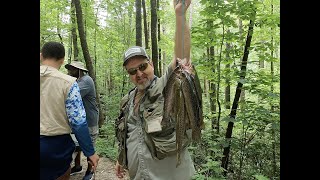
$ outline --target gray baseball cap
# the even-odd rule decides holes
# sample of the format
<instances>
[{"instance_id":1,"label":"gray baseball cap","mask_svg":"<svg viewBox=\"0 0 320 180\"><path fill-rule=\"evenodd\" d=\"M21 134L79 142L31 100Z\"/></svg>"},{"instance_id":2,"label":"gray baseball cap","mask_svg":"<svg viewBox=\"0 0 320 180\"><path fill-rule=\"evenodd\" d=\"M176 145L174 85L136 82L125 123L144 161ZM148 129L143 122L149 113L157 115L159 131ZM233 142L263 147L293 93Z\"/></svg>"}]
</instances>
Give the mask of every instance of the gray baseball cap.
<instances>
[{"instance_id":1,"label":"gray baseball cap","mask_svg":"<svg viewBox=\"0 0 320 180\"><path fill-rule=\"evenodd\" d=\"M66 64L65 67L67 69L71 68L70 67L70 66L83 70L88 72L88 71L85 67L83 62L77 61L73 61L69 64Z\"/></svg>"},{"instance_id":2,"label":"gray baseball cap","mask_svg":"<svg viewBox=\"0 0 320 180\"><path fill-rule=\"evenodd\" d=\"M147 58L148 60L149 58L144 48L139 46L133 46L128 49L127 50L124 54L124 59L123 66L125 66L125 65L129 59L135 56L142 56Z\"/></svg>"}]
</instances>

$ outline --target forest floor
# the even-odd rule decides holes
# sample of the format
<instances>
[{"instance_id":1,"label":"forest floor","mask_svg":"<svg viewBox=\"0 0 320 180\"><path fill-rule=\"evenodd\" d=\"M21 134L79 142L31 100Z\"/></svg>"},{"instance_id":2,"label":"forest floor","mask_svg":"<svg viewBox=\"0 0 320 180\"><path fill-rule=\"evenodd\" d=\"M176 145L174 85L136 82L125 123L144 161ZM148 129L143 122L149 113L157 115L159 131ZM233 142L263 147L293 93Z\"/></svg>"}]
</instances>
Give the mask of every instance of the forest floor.
<instances>
[{"instance_id":1,"label":"forest floor","mask_svg":"<svg viewBox=\"0 0 320 180\"><path fill-rule=\"evenodd\" d=\"M99 162L96 171L95 176L95 180L118 180L120 179L116 177L115 172L115 162L107 158L103 157L100 156ZM86 169L87 169L87 164L86 157L85 157L82 152L81 157L82 172L78 174L76 174L70 177L70 180L82 180L83 176L84 177ZM74 165L74 162L72 162L71 167L75 166ZM129 178L124 178L121 180L125 180ZM128 177L127 175L126 177Z\"/></svg>"}]
</instances>

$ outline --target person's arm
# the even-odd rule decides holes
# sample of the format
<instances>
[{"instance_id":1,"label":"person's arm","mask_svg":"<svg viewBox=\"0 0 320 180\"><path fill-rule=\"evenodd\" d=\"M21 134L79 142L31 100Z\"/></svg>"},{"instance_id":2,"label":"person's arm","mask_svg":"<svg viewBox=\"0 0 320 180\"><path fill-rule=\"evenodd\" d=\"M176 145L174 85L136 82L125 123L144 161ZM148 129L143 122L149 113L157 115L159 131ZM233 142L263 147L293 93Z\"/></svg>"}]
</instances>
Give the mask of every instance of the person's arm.
<instances>
[{"instance_id":1,"label":"person's arm","mask_svg":"<svg viewBox=\"0 0 320 180\"><path fill-rule=\"evenodd\" d=\"M88 157L94 154L95 152L91 139L86 119L86 115L85 111L81 97L79 88L78 83L75 82L70 89L66 101L66 110L69 121L72 131L75 135L83 152L86 157Z\"/></svg>"},{"instance_id":2,"label":"person's arm","mask_svg":"<svg viewBox=\"0 0 320 180\"><path fill-rule=\"evenodd\" d=\"M99 157L95 152L94 146L93 146L89 132L88 126L86 120L86 115L82 100L80 93L79 85L75 82L70 89L66 100L66 108L67 116L69 120L69 123L73 132L74 133L85 156L89 158L90 162L93 167L94 172L95 171L98 164L99 158Z\"/></svg>"},{"instance_id":3,"label":"person's arm","mask_svg":"<svg viewBox=\"0 0 320 180\"><path fill-rule=\"evenodd\" d=\"M191 3L191 0L173 0L173 3L175 11L175 21L176 19L175 35L174 56L172 62L173 70L176 66L176 60L177 58L181 59L181 60L185 58L186 60L184 61L186 61L185 65L191 65L190 54L191 43L190 40L190 31L189 26L186 20L186 12ZM184 4L181 2L185 2Z\"/></svg>"}]
</instances>

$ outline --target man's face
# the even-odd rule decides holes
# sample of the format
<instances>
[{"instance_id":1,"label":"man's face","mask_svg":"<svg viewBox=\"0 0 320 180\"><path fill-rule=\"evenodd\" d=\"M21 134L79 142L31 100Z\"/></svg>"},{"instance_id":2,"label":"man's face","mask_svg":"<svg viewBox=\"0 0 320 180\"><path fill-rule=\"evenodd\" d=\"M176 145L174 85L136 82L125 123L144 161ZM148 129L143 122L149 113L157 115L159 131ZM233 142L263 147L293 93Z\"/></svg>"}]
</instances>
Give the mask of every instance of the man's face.
<instances>
[{"instance_id":1,"label":"man's face","mask_svg":"<svg viewBox=\"0 0 320 180\"><path fill-rule=\"evenodd\" d=\"M72 66L70 66L68 70L68 75L78 78L79 76L79 69L76 68Z\"/></svg>"},{"instance_id":2,"label":"man's face","mask_svg":"<svg viewBox=\"0 0 320 180\"><path fill-rule=\"evenodd\" d=\"M152 62L147 60L146 58L140 57L132 57L127 63L125 67L129 75L132 82L136 85L139 90L143 90L147 88L151 83L154 77L154 70Z\"/></svg>"}]
</instances>

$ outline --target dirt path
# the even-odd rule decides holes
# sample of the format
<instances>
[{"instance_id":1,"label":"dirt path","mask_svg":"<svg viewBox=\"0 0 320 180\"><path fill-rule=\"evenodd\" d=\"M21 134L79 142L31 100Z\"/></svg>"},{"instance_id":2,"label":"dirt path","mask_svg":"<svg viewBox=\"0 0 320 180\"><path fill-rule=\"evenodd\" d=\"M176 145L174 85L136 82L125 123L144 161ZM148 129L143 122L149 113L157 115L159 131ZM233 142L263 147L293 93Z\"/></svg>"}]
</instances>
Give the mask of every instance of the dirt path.
<instances>
[{"instance_id":1,"label":"dirt path","mask_svg":"<svg viewBox=\"0 0 320 180\"><path fill-rule=\"evenodd\" d=\"M112 161L107 158L101 157L100 157L98 166L96 171L95 180L118 180L118 179L115 174L115 162ZM83 177L87 168L87 166L86 157L85 157L82 152L81 159L81 164L83 169L81 173L71 176L70 180L82 180ZM72 168L74 165L74 161L71 166Z\"/></svg>"}]
</instances>

